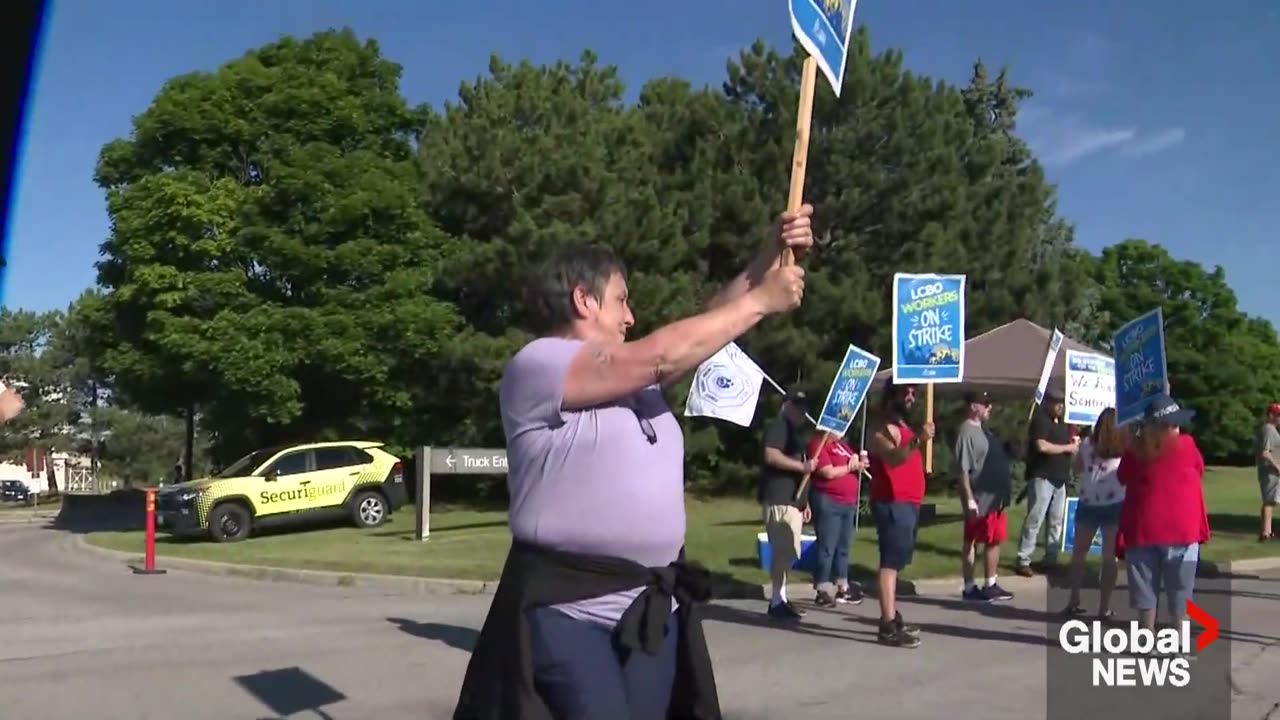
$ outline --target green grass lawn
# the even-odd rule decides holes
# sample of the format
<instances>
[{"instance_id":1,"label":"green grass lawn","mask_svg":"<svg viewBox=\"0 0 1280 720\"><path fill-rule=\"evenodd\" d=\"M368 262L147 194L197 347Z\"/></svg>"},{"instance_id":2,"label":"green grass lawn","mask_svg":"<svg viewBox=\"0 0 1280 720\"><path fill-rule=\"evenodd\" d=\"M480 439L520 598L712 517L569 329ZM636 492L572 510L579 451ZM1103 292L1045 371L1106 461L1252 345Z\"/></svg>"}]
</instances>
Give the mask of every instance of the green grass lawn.
<instances>
[{"instance_id":1,"label":"green grass lawn","mask_svg":"<svg viewBox=\"0 0 1280 720\"><path fill-rule=\"evenodd\" d=\"M325 570L487 580L498 577L510 540L503 511L445 510L432 514L430 541L423 543L413 541L413 507L397 513L387 525L371 530L343 527L273 533L228 546L161 536L156 544L159 555L245 564ZM759 506L747 499L688 500L688 555L714 570L754 584L768 580L760 569L755 552L756 534L761 531ZM1213 468L1206 474L1205 485L1213 537L1201 554L1206 561L1219 561L1280 554L1280 546L1258 544L1258 491L1253 468ZM937 518L920 529L915 560L904 576L915 579L959 575L961 516L956 499L939 497ZM859 528L851 555L855 577L868 575L877 558L873 528ZM97 532L88 537L94 545L123 551L142 552L143 532ZM1010 510L1010 535L1015 539L1025 516L1025 504ZM1015 542L1013 538L1004 545L1004 561L1011 571Z\"/></svg>"}]
</instances>

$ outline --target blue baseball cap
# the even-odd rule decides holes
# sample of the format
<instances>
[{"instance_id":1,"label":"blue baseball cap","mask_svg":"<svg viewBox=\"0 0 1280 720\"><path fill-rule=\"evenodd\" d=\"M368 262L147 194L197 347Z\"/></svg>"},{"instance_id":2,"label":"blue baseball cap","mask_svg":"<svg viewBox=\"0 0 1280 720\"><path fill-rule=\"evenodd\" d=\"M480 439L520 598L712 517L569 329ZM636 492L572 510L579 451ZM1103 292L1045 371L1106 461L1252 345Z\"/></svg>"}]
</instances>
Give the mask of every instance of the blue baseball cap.
<instances>
[{"instance_id":1,"label":"blue baseball cap","mask_svg":"<svg viewBox=\"0 0 1280 720\"><path fill-rule=\"evenodd\" d=\"M1152 398L1144 413L1144 421L1151 422L1156 422L1172 426L1186 426L1195 416L1195 410L1183 407L1167 393L1162 393Z\"/></svg>"}]
</instances>

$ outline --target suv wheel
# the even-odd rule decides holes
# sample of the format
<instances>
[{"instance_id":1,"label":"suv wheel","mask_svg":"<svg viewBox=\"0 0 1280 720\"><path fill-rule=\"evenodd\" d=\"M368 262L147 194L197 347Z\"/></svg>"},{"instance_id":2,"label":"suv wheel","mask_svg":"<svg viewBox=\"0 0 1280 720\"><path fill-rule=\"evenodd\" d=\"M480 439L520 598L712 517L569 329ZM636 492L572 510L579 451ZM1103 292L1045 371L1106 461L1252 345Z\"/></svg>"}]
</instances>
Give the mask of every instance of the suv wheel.
<instances>
[{"instance_id":1,"label":"suv wheel","mask_svg":"<svg viewBox=\"0 0 1280 720\"><path fill-rule=\"evenodd\" d=\"M242 506L232 503L225 503L214 508L210 513L208 523L210 535L215 542L236 542L249 537L252 525L249 512Z\"/></svg>"},{"instance_id":2,"label":"suv wheel","mask_svg":"<svg viewBox=\"0 0 1280 720\"><path fill-rule=\"evenodd\" d=\"M386 521L389 509L386 501L381 494L374 492L364 492L356 497L353 504L353 518L357 526L364 528L378 527Z\"/></svg>"}]
</instances>

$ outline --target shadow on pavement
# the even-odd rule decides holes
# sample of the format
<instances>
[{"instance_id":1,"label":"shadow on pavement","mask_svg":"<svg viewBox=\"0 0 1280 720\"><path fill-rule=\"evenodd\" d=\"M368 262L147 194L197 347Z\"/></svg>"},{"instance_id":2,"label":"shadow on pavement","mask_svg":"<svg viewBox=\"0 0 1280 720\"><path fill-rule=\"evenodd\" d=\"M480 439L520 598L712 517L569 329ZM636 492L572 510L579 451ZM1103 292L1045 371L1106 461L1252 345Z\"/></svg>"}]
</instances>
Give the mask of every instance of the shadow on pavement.
<instances>
[{"instance_id":1,"label":"shadow on pavement","mask_svg":"<svg viewBox=\"0 0 1280 720\"><path fill-rule=\"evenodd\" d=\"M341 702L347 698L344 694L299 667L262 671L251 675L237 676L233 680L281 719L307 710L326 720L331 720L331 716L322 710L323 706Z\"/></svg>"},{"instance_id":2,"label":"shadow on pavement","mask_svg":"<svg viewBox=\"0 0 1280 720\"><path fill-rule=\"evenodd\" d=\"M1042 631L1038 634L1031 634L1008 632L983 628L957 626L932 623L916 622L909 617L905 617L906 622L918 626L924 635L935 635L1004 642L1046 647L1052 645ZM849 616L846 621L878 628L879 619L877 617Z\"/></svg>"},{"instance_id":3,"label":"shadow on pavement","mask_svg":"<svg viewBox=\"0 0 1280 720\"><path fill-rule=\"evenodd\" d=\"M428 622L424 623L403 618L387 618L388 622L394 625L401 631L414 637L441 642L447 646L467 652L471 652L479 638L479 631L472 628L446 624Z\"/></svg>"},{"instance_id":4,"label":"shadow on pavement","mask_svg":"<svg viewBox=\"0 0 1280 720\"><path fill-rule=\"evenodd\" d=\"M1195 594L1224 595L1230 595L1234 597L1258 599L1263 600L1280 601L1280 594L1238 590L1197 589Z\"/></svg>"},{"instance_id":5,"label":"shadow on pavement","mask_svg":"<svg viewBox=\"0 0 1280 720\"><path fill-rule=\"evenodd\" d=\"M1056 614L1041 610L1026 608L1000 602L983 603L960 600L916 596L918 597L903 597L902 604L928 605L948 610L963 612L975 612L985 617L996 619L1045 624L1057 618Z\"/></svg>"},{"instance_id":6,"label":"shadow on pavement","mask_svg":"<svg viewBox=\"0 0 1280 720\"><path fill-rule=\"evenodd\" d=\"M702 611L703 621L711 621L777 630L815 637L822 637L865 642L875 642L873 633L861 633L807 622L803 619L796 621L784 621L771 618L765 614L766 603L761 601L758 609L748 609L716 603L705 605Z\"/></svg>"}]
</instances>

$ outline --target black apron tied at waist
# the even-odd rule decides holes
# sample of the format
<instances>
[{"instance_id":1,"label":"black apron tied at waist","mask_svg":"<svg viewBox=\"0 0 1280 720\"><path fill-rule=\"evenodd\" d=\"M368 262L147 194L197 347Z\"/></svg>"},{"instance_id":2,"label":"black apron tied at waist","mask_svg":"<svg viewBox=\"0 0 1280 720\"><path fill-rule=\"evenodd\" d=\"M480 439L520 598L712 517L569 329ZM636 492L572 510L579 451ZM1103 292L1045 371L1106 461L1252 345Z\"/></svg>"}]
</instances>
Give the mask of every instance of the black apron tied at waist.
<instances>
[{"instance_id":1,"label":"black apron tied at waist","mask_svg":"<svg viewBox=\"0 0 1280 720\"><path fill-rule=\"evenodd\" d=\"M705 568L685 561L683 549L678 560L665 567L649 568L625 559L552 550L516 540L512 545L499 584L470 660L453 717L457 720L550 720L550 711L535 689L528 612L534 608L570 603L643 587L642 591L625 611L614 632L614 643L623 654L639 649L653 655L662 647L674 597L677 604L678 638L676 677L668 717L680 720L721 720L714 674L701 623L699 606L711 597L711 576Z\"/></svg>"},{"instance_id":2,"label":"black apron tied at waist","mask_svg":"<svg viewBox=\"0 0 1280 720\"><path fill-rule=\"evenodd\" d=\"M651 655L656 654L663 644L673 598L680 609L695 603L706 603L711 597L711 581L709 571L697 564L687 563L682 559L665 567L650 568L651 581L638 596L623 614L615 630L615 640L624 653L639 649Z\"/></svg>"}]
</instances>

